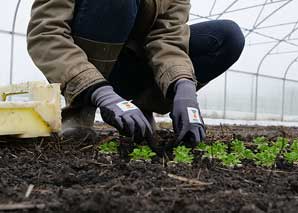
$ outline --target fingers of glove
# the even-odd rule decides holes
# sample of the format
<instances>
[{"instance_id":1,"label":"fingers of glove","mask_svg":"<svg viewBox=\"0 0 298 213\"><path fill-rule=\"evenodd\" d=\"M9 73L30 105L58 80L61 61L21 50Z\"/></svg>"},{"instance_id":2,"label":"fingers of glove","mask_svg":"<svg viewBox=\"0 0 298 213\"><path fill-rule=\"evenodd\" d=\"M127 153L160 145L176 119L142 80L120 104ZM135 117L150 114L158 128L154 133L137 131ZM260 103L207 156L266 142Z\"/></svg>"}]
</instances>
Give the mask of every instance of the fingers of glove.
<instances>
[{"instance_id":1,"label":"fingers of glove","mask_svg":"<svg viewBox=\"0 0 298 213\"><path fill-rule=\"evenodd\" d=\"M121 118L118 116L117 116L114 118L115 126L119 131L123 130L124 126L124 125Z\"/></svg>"},{"instance_id":2,"label":"fingers of glove","mask_svg":"<svg viewBox=\"0 0 298 213\"><path fill-rule=\"evenodd\" d=\"M182 118L183 117L179 116L178 117L173 114L172 117L172 121L174 132L177 134L179 134L183 128L183 123Z\"/></svg>"},{"instance_id":3,"label":"fingers of glove","mask_svg":"<svg viewBox=\"0 0 298 213\"><path fill-rule=\"evenodd\" d=\"M123 130L126 136L134 138L135 127L135 123L133 119L131 118L129 114L125 114L121 117L123 124Z\"/></svg>"},{"instance_id":4,"label":"fingers of glove","mask_svg":"<svg viewBox=\"0 0 298 213\"><path fill-rule=\"evenodd\" d=\"M146 140L149 145L154 146L154 134L153 129L151 125L148 120L147 120L145 116L142 116L142 118L146 125L146 129L145 136Z\"/></svg>"},{"instance_id":5,"label":"fingers of glove","mask_svg":"<svg viewBox=\"0 0 298 213\"><path fill-rule=\"evenodd\" d=\"M114 114L109 110L105 108L100 108L101 115L103 120L110 125L114 126L113 117L115 117L111 114Z\"/></svg>"},{"instance_id":6,"label":"fingers of glove","mask_svg":"<svg viewBox=\"0 0 298 213\"><path fill-rule=\"evenodd\" d=\"M201 141L205 140L206 138L206 131L204 127L200 126L199 131L200 131Z\"/></svg>"},{"instance_id":7,"label":"fingers of glove","mask_svg":"<svg viewBox=\"0 0 298 213\"><path fill-rule=\"evenodd\" d=\"M145 130L145 135L152 136L153 136L153 130L151 125L145 116L143 114L140 116L144 123L146 127L145 129L146 131Z\"/></svg>"},{"instance_id":8,"label":"fingers of glove","mask_svg":"<svg viewBox=\"0 0 298 213\"><path fill-rule=\"evenodd\" d=\"M139 115L135 114L131 115L132 118L135 122L135 131L134 136L135 136L134 138L135 142L140 142L144 139L146 132L146 125L143 120Z\"/></svg>"},{"instance_id":9,"label":"fingers of glove","mask_svg":"<svg viewBox=\"0 0 298 213\"><path fill-rule=\"evenodd\" d=\"M188 145L191 147L195 147L201 140L201 133L199 128L192 128L186 135L185 139L184 140L187 144Z\"/></svg>"},{"instance_id":10,"label":"fingers of glove","mask_svg":"<svg viewBox=\"0 0 298 213\"><path fill-rule=\"evenodd\" d=\"M114 127L118 130L121 131L123 128L123 122L122 122L120 117L115 115L116 114L111 111L105 108L101 108L100 111L101 109L101 114L104 121L110 125Z\"/></svg>"},{"instance_id":11,"label":"fingers of glove","mask_svg":"<svg viewBox=\"0 0 298 213\"><path fill-rule=\"evenodd\" d=\"M181 143L185 136L188 131L188 129L187 128L183 128L178 134L179 134L176 141L176 145Z\"/></svg>"}]
</instances>

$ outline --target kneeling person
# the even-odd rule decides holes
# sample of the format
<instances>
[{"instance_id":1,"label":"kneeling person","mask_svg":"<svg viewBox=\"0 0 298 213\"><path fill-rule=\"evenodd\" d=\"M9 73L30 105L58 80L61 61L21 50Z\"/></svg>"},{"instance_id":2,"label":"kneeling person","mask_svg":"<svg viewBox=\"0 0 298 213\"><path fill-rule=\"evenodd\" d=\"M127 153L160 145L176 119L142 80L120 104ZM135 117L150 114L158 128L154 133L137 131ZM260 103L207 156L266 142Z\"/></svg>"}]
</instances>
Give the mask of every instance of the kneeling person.
<instances>
[{"instance_id":1,"label":"kneeling person","mask_svg":"<svg viewBox=\"0 0 298 213\"><path fill-rule=\"evenodd\" d=\"M196 91L224 72L240 57L244 44L244 36L236 23L226 20L205 22L188 26L187 22L189 17L190 1L172 0L104 0L100 1L94 0L35 0L32 9L32 14L28 30L28 50L33 60L50 82L60 83L67 105L62 114L64 134L74 134L80 129L88 130L93 126L96 108L100 108L101 114L104 121L118 129L121 134L132 137L136 141L151 140L155 127L153 112L164 114L169 112L177 138L177 145L183 141L189 146L193 146L205 138L205 129L197 100Z\"/></svg>"}]
</instances>

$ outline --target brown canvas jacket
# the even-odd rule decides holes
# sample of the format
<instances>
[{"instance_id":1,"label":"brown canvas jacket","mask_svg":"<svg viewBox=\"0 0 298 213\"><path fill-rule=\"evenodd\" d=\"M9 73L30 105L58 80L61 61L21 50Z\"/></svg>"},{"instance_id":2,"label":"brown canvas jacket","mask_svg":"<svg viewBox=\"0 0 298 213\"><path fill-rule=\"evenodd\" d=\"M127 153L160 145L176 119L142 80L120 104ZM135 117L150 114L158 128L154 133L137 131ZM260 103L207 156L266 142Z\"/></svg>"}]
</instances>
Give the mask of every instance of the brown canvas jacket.
<instances>
[{"instance_id":1,"label":"brown canvas jacket","mask_svg":"<svg viewBox=\"0 0 298 213\"><path fill-rule=\"evenodd\" d=\"M27 38L28 50L34 62L39 68L50 82L61 83L61 89L69 105L80 94L87 88L95 84L108 83L106 79L124 44L110 44L97 42L81 38L72 37L71 26L75 4L75 0L35 0L32 8L31 19L28 28L28 34ZM136 29L134 38L127 42L127 46L136 51L143 51L148 60L153 70L156 82L165 96L170 84L175 81L181 78L187 78L195 80L193 68L191 61L188 55L190 30L187 24L190 6L190 0L143 0L142 14Z\"/></svg>"}]
</instances>

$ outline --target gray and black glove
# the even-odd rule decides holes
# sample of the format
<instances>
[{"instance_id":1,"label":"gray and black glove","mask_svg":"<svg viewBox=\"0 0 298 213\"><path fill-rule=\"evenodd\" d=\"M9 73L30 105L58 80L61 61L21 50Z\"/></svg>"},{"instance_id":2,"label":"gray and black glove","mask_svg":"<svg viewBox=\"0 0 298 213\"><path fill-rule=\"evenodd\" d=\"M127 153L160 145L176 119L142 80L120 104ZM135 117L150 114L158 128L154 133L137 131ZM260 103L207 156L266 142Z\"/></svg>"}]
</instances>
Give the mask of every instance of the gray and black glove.
<instances>
[{"instance_id":1,"label":"gray and black glove","mask_svg":"<svg viewBox=\"0 0 298 213\"><path fill-rule=\"evenodd\" d=\"M193 146L197 145L200 141L204 140L206 136L205 127L199 108L198 101L197 103L196 87L194 82L190 80L185 79L181 79L176 82L174 86L174 91L175 97L174 95L173 108L170 114L171 119L172 117L174 130L177 136L176 145L180 144L183 142L188 146Z\"/></svg>"},{"instance_id":2,"label":"gray and black glove","mask_svg":"<svg viewBox=\"0 0 298 213\"><path fill-rule=\"evenodd\" d=\"M122 134L126 136L131 137L134 141L139 142L145 139L149 140L152 138L153 132L151 126L143 114L140 109L130 102L125 100L115 93L111 86L102 86L95 90L91 96L91 100L93 104L100 108L102 118L105 122L114 127Z\"/></svg>"}]
</instances>

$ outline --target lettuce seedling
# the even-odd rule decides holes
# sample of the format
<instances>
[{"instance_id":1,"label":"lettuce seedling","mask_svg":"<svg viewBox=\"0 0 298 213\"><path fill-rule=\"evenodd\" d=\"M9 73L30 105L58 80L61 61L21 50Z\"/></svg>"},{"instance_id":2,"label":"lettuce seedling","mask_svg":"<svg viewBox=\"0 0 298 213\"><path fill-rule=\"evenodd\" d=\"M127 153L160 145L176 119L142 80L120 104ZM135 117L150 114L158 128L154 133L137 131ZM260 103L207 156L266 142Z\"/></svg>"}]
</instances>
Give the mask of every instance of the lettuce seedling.
<instances>
[{"instance_id":1,"label":"lettuce seedling","mask_svg":"<svg viewBox=\"0 0 298 213\"><path fill-rule=\"evenodd\" d=\"M284 154L284 156L287 162L292 163L298 163L298 140L294 140L290 148L290 152Z\"/></svg>"},{"instance_id":2,"label":"lettuce seedling","mask_svg":"<svg viewBox=\"0 0 298 213\"><path fill-rule=\"evenodd\" d=\"M193 161L194 157L192 153L191 152L191 148L187 148L184 146L179 146L176 148L174 148L174 153L175 159L174 157L174 162L179 163L191 164Z\"/></svg>"},{"instance_id":3,"label":"lettuce seedling","mask_svg":"<svg viewBox=\"0 0 298 213\"><path fill-rule=\"evenodd\" d=\"M284 156L287 162L292 164L293 163L297 163L298 161L298 152L292 152L294 151L287 153L284 154Z\"/></svg>"},{"instance_id":4,"label":"lettuce seedling","mask_svg":"<svg viewBox=\"0 0 298 213\"><path fill-rule=\"evenodd\" d=\"M135 148L132 153L129 154L130 157L131 155L132 160L151 160L152 158L152 157L156 156L156 153L152 151L150 147L148 146L140 146L136 148Z\"/></svg>"},{"instance_id":5,"label":"lettuce seedling","mask_svg":"<svg viewBox=\"0 0 298 213\"><path fill-rule=\"evenodd\" d=\"M246 149L243 143L243 142L236 140L238 141L234 141L233 146L235 152L228 154L227 152L228 146L220 141L216 141L212 146L206 146L205 149L206 152L203 157L206 158L212 159L216 159L220 160L222 165L227 167L231 167L232 168L241 164L241 161L239 155L240 152L243 156L244 154Z\"/></svg>"},{"instance_id":6,"label":"lettuce seedling","mask_svg":"<svg viewBox=\"0 0 298 213\"><path fill-rule=\"evenodd\" d=\"M220 141L216 141L212 146L207 146L206 148L206 152L203 156L203 158L208 158L212 159L214 158L221 159L221 157L226 155L227 153L227 148L228 148L226 144L225 144Z\"/></svg>"},{"instance_id":7,"label":"lettuce seedling","mask_svg":"<svg viewBox=\"0 0 298 213\"><path fill-rule=\"evenodd\" d=\"M285 149L288 145L288 140L285 138L279 137L276 142L273 143L272 146L269 146L268 143L262 145L259 149L260 152L255 155L256 157L256 161L254 162L258 165L266 167L273 167L276 162L278 155L282 155Z\"/></svg>"},{"instance_id":8,"label":"lettuce seedling","mask_svg":"<svg viewBox=\"0 0 298 213\"><path fill-rule=\"evenodd\" d=\"M99 144L98 150L99 148L99 152L106 154L114 154L118 152L119 143L118 143L115 141L111 141L109 142L104 143L100 145Z\"/></svg>"},{"instance_id":9,"label":"lettuce seedling","mask_svg":"<svg viewBox=\"0 0 298 213\"><path fill-rule=\"evenodd\" d=\"M237 139L235 140L234 140L231 142L232 146L232 151L236 153L243 153L246 149L246 148L243 141L241 141Z\"/></svg>"},{"instance_id":10,"label":"lettuce seedling","mask_svg":"<svg viewBox=\"0 0 298 213\"><path fill-rule=\"evenodd\" d=\"M271 167L275 164L276 160L276 156L277 156L272 150L269 146L267 149L261 152L256 154L256 159L255 163L258 165L266 167Z\"/></svg>"},{"instance_id":11,"label":"lettuce seedling","mask_svg":"<svg viewBox=\"0 0 298 213\"><path fill-rule=\"evenodd\" d=\"M263 137L258 137L253 140L254 144L258 145L257 146L257 149L262 152L263 151L266 149L267 149L269 142L266 137L262 136Z\"/></svg>"},{"instance_id":12,"label":"lettuce seedling","mask_svg":"<svg viewBox=\"0 0 298 213\"><path fill-rule=\"evenodd\" d=\"M293 141L293 142L290 148L291 148L292 151L298 152L298 140L296 139L294 140Z\"/></svg>"},{"instance_id":13,"label":"lettuce seedling","mask_svg":"<svg viewBox=\"0 0 298 213\"><path fill-rule=\"evenodd\" d=\"M229 153L231 154L227 154L221 157L221 160L220 158L222 165L223 165L227 167L234 168L236 166L241 165L241 162L237 155L233 153Z\"/></svg>"},{"instance_id":14,"label":"lettuce seedling","mask_svg":"<svg viewBox=\"0 0 298 213\"><path fill-rule=\"evenodd\" d=\"M207 147L210 147L203 142L200 142L195 149L195 150L202 151L206 151L207 149Z\"/></svg>"},{"instance_id":15,"label":"lettuce seedling","mask_svg":"<svg viewBox=\"0 0 298 213\"><path fill-rule=\"evenodd\" d=\"M273 145L274 148L275 146L277 154L284 151L286 147L287 148L289 146L289 142L287 138L279 137L278 136L277 140Z\"/></svg>"},{"instance_id":16,"label":"lettuce seedling","mask_svg":"<svg viewBox=\"0 0 298 213\"><path fill-rule=\"evenodd\" d=\"M240 160L245 159L253 160L255 158L255 154L249 149L246 148L243 141L237 140L237 139L233 141L232 140L232 145L231 150L232 148L232 153L234 153Z\"/></svg>"}]
</instances>

